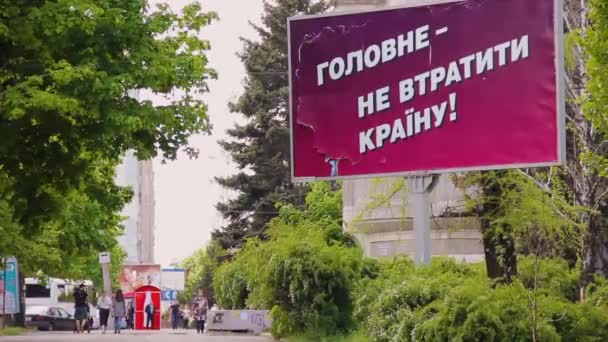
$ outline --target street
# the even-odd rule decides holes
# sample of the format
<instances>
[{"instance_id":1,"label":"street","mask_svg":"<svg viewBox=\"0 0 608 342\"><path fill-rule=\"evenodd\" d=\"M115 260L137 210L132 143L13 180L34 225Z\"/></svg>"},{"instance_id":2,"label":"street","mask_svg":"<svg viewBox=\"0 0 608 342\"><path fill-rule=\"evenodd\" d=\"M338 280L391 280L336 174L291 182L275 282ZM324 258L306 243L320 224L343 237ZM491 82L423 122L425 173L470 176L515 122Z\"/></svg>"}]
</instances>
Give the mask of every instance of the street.
<instances>
[{"instance_id":1,"label":"street","mask_svg":"<svg viewBox=\"0 0 608 342\"><path fill-rule=\"evenodd\" d=\"M215 333L203 335L197 335L195 331L181 331L173 332L169 330L165 330L158 332L143 332L123 331L119 336L112 333L102 334L98 331L95 331L90 334L76 335L71 332L37 332L32 334L15 337L0 337L0 342L61 342L82 341L95 342L114 341L137 342L192 342L196 341L213 342L265 342L272 341L272 338L263 336L255 336L244 334L223 334Z\"/></svg>"}]
</instances>

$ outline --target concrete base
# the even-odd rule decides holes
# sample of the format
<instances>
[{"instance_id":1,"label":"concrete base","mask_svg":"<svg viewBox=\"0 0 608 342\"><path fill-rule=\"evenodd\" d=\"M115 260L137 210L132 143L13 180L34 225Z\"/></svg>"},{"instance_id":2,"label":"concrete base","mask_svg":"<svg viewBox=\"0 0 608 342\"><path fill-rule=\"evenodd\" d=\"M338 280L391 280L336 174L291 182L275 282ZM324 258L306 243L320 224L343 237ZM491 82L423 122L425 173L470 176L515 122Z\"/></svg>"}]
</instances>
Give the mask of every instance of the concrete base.
<instances>
[{"instance_id":1,"label":"concrete base","mask_svg":"<svg viewBox=\"0 0 608 342\"><path fill-rule=\"evenodd\" d=\"M270 312L267 310L213 310L208 312L206 323L206 329L211 332L214 331L246 331L258 334L270 328L272 323L270 316Z\"/></svg>"}]
</instances>

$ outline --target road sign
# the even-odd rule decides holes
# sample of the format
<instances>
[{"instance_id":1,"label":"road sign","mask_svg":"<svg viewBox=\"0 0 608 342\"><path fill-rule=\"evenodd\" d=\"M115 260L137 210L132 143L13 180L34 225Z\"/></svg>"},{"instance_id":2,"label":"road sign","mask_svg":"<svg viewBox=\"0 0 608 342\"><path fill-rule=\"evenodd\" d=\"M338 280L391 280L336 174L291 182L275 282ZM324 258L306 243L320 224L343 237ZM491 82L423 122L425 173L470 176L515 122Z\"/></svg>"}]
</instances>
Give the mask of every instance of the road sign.
<instances>
[{"instance_id":1,"label":"road sign","mask_svg":"<svg viewBox=\"0 0 608 342\"><path fill-rule=\"evenodd\" d=\"M109 264L110 262L110 253L108 252L100 252L99 255L99 263L102 264Z\"/></svg>"},{"instance_id":2,"label":"road sign","mask_svg":"<svg viewBox=\"0 0 608 342\"><path fill-rule=\"evenodd\" d=\"M177 291L175 290L162 290L161 296L161 300L164 301L173 301L177 300Z\"/></svg>"}]
</instances>

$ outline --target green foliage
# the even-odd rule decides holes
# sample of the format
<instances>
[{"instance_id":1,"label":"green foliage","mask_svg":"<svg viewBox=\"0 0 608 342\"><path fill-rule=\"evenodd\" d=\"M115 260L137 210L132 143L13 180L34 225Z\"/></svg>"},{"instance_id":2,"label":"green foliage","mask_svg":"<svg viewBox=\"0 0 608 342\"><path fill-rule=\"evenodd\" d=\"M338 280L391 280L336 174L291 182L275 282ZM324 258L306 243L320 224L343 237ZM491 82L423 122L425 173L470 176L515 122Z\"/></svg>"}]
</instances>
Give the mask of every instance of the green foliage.
<instances>
[{"instance_id":1,"label":"green foliage","mask_svg":"<svg viewBox=\"0 0 608 342\"><path fill-rule=\"evenodd\" d=\"M269 241L263 242L258 239L251 239L232 261L221 266L216 275L215 291L224 295L218 297L219 304L224 307L240 305L243 293L248 293L245 305L250 308L270 308L273 319L272 332L275 337L282 337L305 332L315 332L317 336L348 331L352 326L351 312L352 308L351 289L355 280L360 278L364 272L373 273L373 264L364 263L361 250L352 247L353 240L342 233L341 218L342 192L332 190L330 183L314 183L306 198L307 209L302 211L291 205L279 205L280 215L270 222L268 231Z\"/></svg>"},{"instance_id":2,"label":"green foliage","mask_svg":"<svg viewBox=\"0 0 608 342\"><path fill-rule=\"evenodd\" d=\"M542 259L538 260L538 268L535 272L535 259L531 257L526 258L520 258L518 278L524 287L528 289L533 289L535 280L540 293L567 299L569 301L574 302L578 300L579 292L579 287L580 269L576 268L570 268L567 262L562 259Z\"/></svg>"},{"instance_id":3,"label":"green foliage","mask_svg":"<svg viewBox=\"0 0 608 342\"><path fill-rule=\"evenodd\" d=\"M199 40L195 35L216 16L201 12L200 4L194 3L185 7L180 14L173 13L167 5L160 5L154 10L148 9L146 1L141 0L119 3L111 0L35 2L19 0L0 5L0 48L3 52L0 59L0 135L3 139L0 149L0 164L8 176L14 179L15 200L24 204L16 207L18 217L24 220L27 229L37 229L35 217L51 213L55 191L61 194L81 182L88 169L99 159L118 160L128 149L135 149L141 158L149 158L160 152L167 158L174 158L179 148L187 144L187 138L192 134L209 130L205 104L193 97L195 93L206 89L206 81L216 74L208 67L204 51L209 48L208 42ZM130 96L131 92L145 88L164 96L177 89L186 93L183 97L165 106L154 106L148 101L139 101Z\"/></svg>"},{"instance_id":4,"label":"green foliage","mask_svg":"<svg viewBox=\"0 0 608 342\"><path fill-rule=\"evenodd\" d=\"M172 160L183 146L193 155L197 152L186 147L189 135L209 131L206 106L196 94L207 90L207 81L216 74L208 68L205 53L210 44L196 36L216 16L212 13L203 13L199 3L191 3L176 14L163 4L151 9L144 0L118 2L109 0L45 1L16 0L0 3L0 135L3 139L0 145L0 221L2 254L18 256L26 273L42 272L65 278L95 278L99 276L97 251L114 251L113 270L119 271L122 253L116 246L116 237L121 234L121 209L131 198L131 190L116 186L114 170L126 151L133 150L143 159L159 155ZM184 94L166 105L156 106L149 101L139 101L133 94L144 90L161 95Z\"/></svg>"},{"instance_id":5,"label":"green foliage","mask_svg":"<svg viewBox=\"0 0 608 342\"><path fill-rule=\"evenodd\" d=\"M235 115L244 116L246 121L227 131L229 139L220 142L221 147L228 152L241 171L228 177L218 179L219 185L236 192L237 196L216 206L228 223L213 235L226 249L242 247L246 239L252 237L266 238L265 231L268 222L277 215L275 206L277 202L294 204L300 208L304 203L304 197L308 189L302 185L295 185L291 182L288 116L289 111L287 65L287 18L296 15L321 13L327 9L329 3L324 0L282 0L266 2L261 26L253 26L262 38L258 41L243 39L244 48L240 56L247 73L244 83L245 91L236 102L231 105L231 110Z\"/></svg>"},{"instance_id":6,"label":"green foliage","mask_svg":"<svg viewBox=\"0 0 608 342\"><path fill-rule=\"evenodd\" d=\"M231 262L233 263L228 263L219 268L213 275L213 286L216 301L220 304L222 308L231 309L242 309L246 307L246 300L249 294L248 292L247 285L246 270L242 268L241 264L237 262Z\"/></svg>"},{"instance_id":7,"label":"green foliage","mask_svg":"<svg viewBox=\"0 0 608 342\"><path fill-rule=\"evenodd\" d=\"M459 264L447 259L434 259L430 267L414 267L409 260L399 259L384 262L377 277L373 279L363 278L356 285L354 294L355 302L354 318L358 325L375 341L531 341L534 330L538 341L604 341L608 333L608 310L601 306L593 306L593 300L582 304L571 301L579 271L570 269L564 260L540 260L536 265L534 258L520 258L521 272L512 284L490 287L481 264L475 265ZM536 277L537 291L533 290ZM599 299L602 291L596 291Z\"/></svg>"},{"instance_id":8,"label":"green foliage","mask_svg":"<svg viewBox=\"0 0 608 342\"><path fill-rule=\"evenodd\" d=\"M17 336L28 333L32 332L32 330L19 327L5 327L7 328L0 329L0 336Z\"/></svg>"},{"instance_id":9,"label":"green foliage","mask_svg":"<svg viewBox=\"0 0 608 342\"><path fill-rule=\"evenodd\" d=\"M371 342L372 340L363 332L358 331L347 335L321 336L321 337L316 334L312 333L292 336L287 339L288 342L307 342L311 341L326 342Z\"/></svg>"},{"instance_id":10,"label":"green foliage","mask_svg":"<svg viewBox=\"0 0 608 342\"><path fill-rule=\"evenodd\" d=\"M210 303L214 303L216 301L213 284L213 278L222 258L227 254L216 242L213 242L206 247L198 250L184 261L182 265L187 270L187 275L185 291L181 293L178 299L181 304L189 304L196 293L199 289L203 290Z\"/></svg>"},{"instance_id":11,"label":"green foliage","mask_svg":"<svg viewBox=\"0 0 608 342\"><path fill-rule=\"evenodd\" d=\"M567 258L571 267L576 261L577 255L582 250L584 225L580 221L587 209L572 204L572 193L564 179L564 171L555 168L535 170L531 175L519 170L475 172L454 178L457 186L466 191L465 206L467 211L481 218L484 237L484 247L493 251L501 267L514 267L515 263L508 260L515 260L515 253L539 255L545 257L556 257Z\"/></svg>"}]
</instances>

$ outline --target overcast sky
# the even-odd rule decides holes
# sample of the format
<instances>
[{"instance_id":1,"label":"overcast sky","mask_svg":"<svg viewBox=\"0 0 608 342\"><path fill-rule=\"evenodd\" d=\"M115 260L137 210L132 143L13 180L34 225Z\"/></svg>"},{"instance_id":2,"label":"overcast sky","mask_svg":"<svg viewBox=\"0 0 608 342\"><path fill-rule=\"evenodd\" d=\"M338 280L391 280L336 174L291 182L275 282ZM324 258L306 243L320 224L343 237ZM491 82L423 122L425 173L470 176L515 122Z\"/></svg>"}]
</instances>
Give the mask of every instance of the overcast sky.
<instances>
[{"instance_id":1,"label":"overcast sky","mask_svg":"<svg viewBox=\"0 0 608 342\"><path fill-rule=\"evenodd\" d=\"M236 171L235 166L231 164L229 156L218 146L217 141L225 138L225 130L233 126L238 117L228 111L227 104L231 101L237 99L243 90L244 67L236 55L242 48L242 44L238 37L257 38L255 31L248 25L248 21L259 23L263 8L262 0L200 0L205 10L216 11L221 18L202 32L202 38L210 40L212 49L207 54L211 65L219 74L219 79L210 83L210 93L205 96L213 129L212 136L193 136L190 144L200 149L200 157L195 161L182 154L177 161L162 165L160 160L154 160L156 213L155 262L166 265L175 260L179 262L209 241L211 231L220 226L220 217L214 207L215 203L231 195L214 182L214 177L230 175ZM176 10L191 2L186 0L165 0Z\"/></svg>"}]
</instances>

